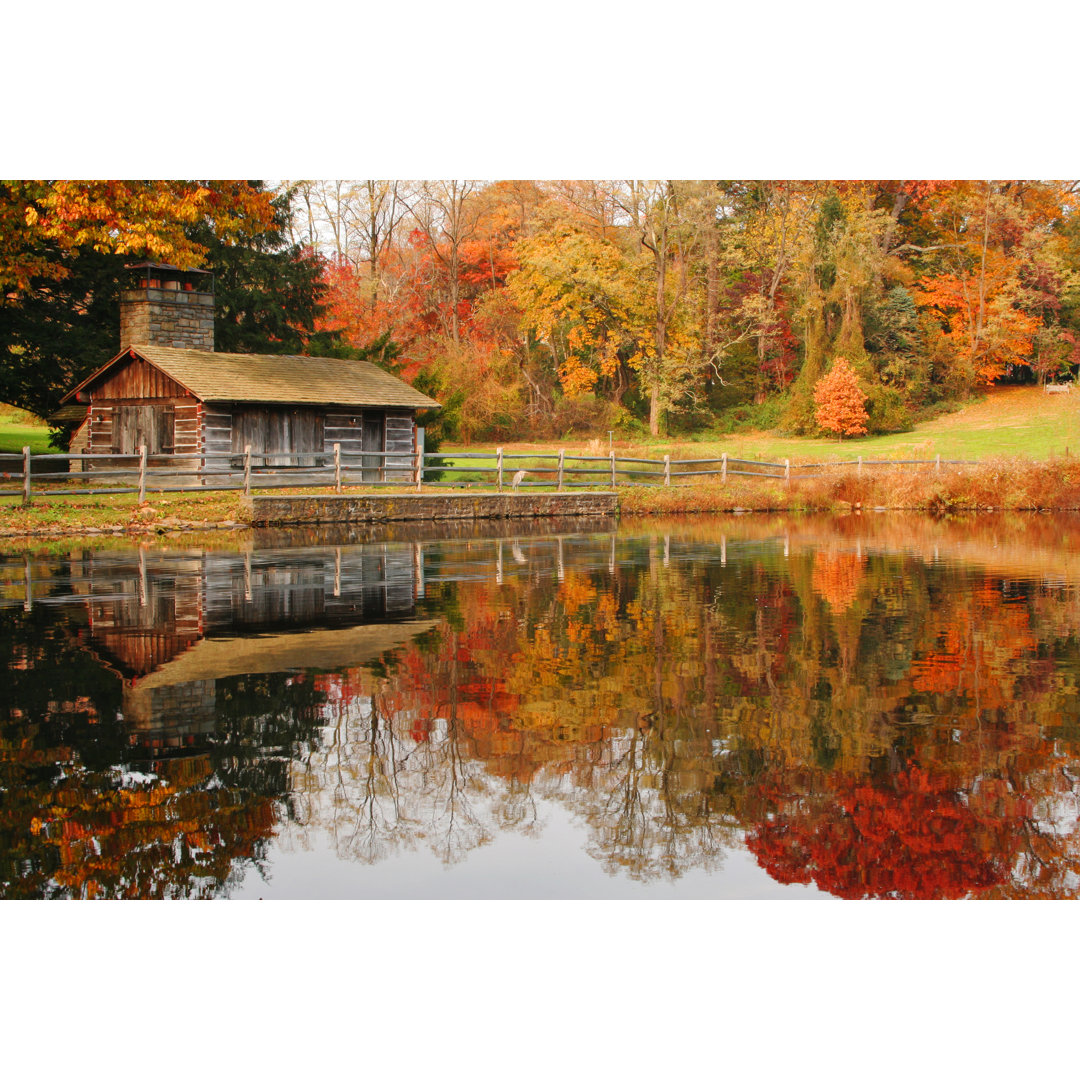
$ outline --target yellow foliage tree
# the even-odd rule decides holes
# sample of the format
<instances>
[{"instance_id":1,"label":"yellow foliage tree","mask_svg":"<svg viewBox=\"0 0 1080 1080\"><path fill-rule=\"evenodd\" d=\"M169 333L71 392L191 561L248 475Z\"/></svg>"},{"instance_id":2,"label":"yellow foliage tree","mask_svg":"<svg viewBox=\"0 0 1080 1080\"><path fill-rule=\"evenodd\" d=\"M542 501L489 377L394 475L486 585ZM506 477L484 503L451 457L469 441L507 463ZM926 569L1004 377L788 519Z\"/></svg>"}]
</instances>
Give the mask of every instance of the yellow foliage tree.
<instances>
[{"instance_id":1,"label":"yellow foliage tree","mask_svg":"<svg viewBox=\"0 0 1080 1080\"><path fill-rule=\"evenodd\" d=\"M517 246L520 268L508 277L510 296L522 312L523 322L552 353L563 392L569 396L591 393L602 378L613 382L619 395L618 376L621 363L637 371L649 349L650 330L641 279L616 243L592 232L585 223L560 214Z\"/></svg>"}]
</instances>

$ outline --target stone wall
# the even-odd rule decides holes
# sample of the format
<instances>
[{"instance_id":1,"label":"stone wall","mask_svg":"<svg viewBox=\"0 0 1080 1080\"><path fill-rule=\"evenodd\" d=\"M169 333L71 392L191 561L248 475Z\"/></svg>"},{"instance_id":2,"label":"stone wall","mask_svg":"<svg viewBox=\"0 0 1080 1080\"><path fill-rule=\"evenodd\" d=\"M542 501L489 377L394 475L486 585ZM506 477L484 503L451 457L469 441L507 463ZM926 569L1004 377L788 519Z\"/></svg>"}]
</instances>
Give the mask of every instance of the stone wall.
<instances>
[{"instance_id":1,"label":"stone wall","mask_svg":"<svg viewBox=\"0 0 1080 1080\"><path fill-rule=\"evenodd\" d=\"M176 289L144 288L121 291L121 347L132 345L153 345L214 351L214 293Z\"/></svg>"},{"instance_id":2,"label":"stone wall","mask_svg":"<svg viewBox=\"0 0 1080 1080\"><path fill-rule=\"evenodd\" d=\"M456 521L492 518L595 517L615 516L617 509L617 496L613 493L593 493L505 494L428 494L424 493L373 495L250 496L242 500L243 516L252 524L258 526L363 522L415 521Z\"/></svg>"}]
</instances>

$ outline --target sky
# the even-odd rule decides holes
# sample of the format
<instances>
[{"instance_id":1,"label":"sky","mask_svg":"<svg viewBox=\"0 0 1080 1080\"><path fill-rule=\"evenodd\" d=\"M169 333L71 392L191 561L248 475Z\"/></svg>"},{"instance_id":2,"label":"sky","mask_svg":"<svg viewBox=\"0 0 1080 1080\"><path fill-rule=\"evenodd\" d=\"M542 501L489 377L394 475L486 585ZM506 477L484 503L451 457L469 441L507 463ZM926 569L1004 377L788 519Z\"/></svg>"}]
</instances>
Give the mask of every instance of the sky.
<instances>
[{"instance_id":1,"label":"sky","mask_svg":"<svg viewBox=\"0 0 1080 1080\"><path fill-rule=\"evenodd\" d=\"M849 0L775 0L767 6L670 0L663 5L560 0L518 8L483 0L465 6L416 0L406 10L392 5L273 10L225 0L209 9L107 0L49 21L29 5L5 10L6 40L5 83L23 90L6 108L0 174L86 178L148 176L329 176L542 178L647 175L723 178L1062 177L1076 166L1064 119L1073 95L1072 16L1045 0L1006 9L946 0L874 7Z\"/></svg>"}]
</instances>

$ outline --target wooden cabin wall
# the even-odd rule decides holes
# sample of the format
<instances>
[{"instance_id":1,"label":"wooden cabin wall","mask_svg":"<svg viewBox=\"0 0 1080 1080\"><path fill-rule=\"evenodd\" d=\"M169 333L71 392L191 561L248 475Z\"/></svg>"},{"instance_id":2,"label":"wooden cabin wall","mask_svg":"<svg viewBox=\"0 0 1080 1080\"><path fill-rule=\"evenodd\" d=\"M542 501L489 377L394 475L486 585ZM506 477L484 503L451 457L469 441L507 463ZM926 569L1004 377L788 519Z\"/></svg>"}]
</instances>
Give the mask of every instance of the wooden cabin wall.
<instances>
[{"instance_id":1,"label":"wooden cabin wall","mask_svg":"<svg viewBox=\"0 0 1080 1080\"><path fill-rule=\"evenodd\" d=\"M326 452L332 453L334 443L339 443L343 455L361 455L365 449L363 438L365 421L381 420L383 429L382 452L402 456L383 459L375 459L382 468L385 479L408 481L411 477L414 466L413 455L415 448L415 426L413 414L408 410L350 409L332 409L326 415L324 432ZM365 465L365 475L369 468Z\"/></svg>"},{"instance_id":2,"label":"wooden cabin wall","mask_svg":"<svg viewBox=\"0 0 1080 1080\"><path fill-rule=\"evenodd\" d=\"M210 454L227 454L232 452L233 432L233 416L231 403L215 403L201 404L203 444L200 451ZM222 469L228 467L228 461L221 459L212 459L206 462L206 467Z\"/></svg>"},{"instance_id":3,"label":"wooden cabin wall","mask_svg":"<svg viewBox=\"0 0 1080 1080\"><path fill-rule=\"evenodd\" d=\"M106 400L137 404L145 403L147 399L159 399L164 402L179 399L194 400L186 390L153 365L140 359L133 359L115 369L93 389L94 401Z\"/></svg>"},{"instance_id":4,"label":"wooden cabin wall","mask_svg":"<svg viewBox=\"0 0 1080 1080\"><path fill-rule=\"evenodd\" d=\"M284 467L300 465L309 467L324 464L324 414L322 410L307 406L270 406L239 404L234 407L232 418L231 452L242 455L246 446L252 446L253 464Z\"/></svg>"},{"instance_id":5,"label":"wooden cabin wall","mask_svg":"<svg viewBox=\"0 0 1080 1080\"><path fill-rule=\"evenodd\" d=\"M173 421L172 452L178 454L196 453L200 451L200 404L194 399L190 397L169 401L153 400L144 404L165 409L171 408ZM89 432L86 441L86 452L93 454L109 454L118 452L115 438L120 436L116 410L135 403L104 401L99 401L95 398L90 410Z\"/></svg>"},{"instance_id":6,"label":"wooden cabin wall","mask_svg":"<svg viewBox=\"0 0 1080 1080\"><path fill-rule=\"evenodd\" d=\"M384 426L383 447L385 452L402 456L387 459L388 478L408 480L412 474L415 443L415 425L412 413L406 410L393 411L330 406L326 411L309 407L257 406L241 403L199 403L199 422L203 442L195 448L204 453L242 454L244 440L250 440L255 457L287 449L277 444L269 425L262 440L258 436L257 412L289 411L294 422L289 429L296 428L291 441L297 443L299 452L322 449L323 454L332 456L334 443L339 443L344 455L360 455L363 451L364 420L379 419ZM207 465L224 467L224 462L211 462Z\"/></svg>"},{"instance_id":7,"label":"wooden cabin wall","mask_svg":"<svg viewBox=\"0 0 1080 1080\"><path fill-rule=\"evenodd\" d=\"M386 480L407 480L411 477L414 464L413 455L415 448L415 426L412 414L407 412L396 413L387 411L385 423L385 453L402 456L386 458Z\"/></svg>"},{"instance_id":8,"label":"wooden cabin wall","mask_svg":"<svg viewBox=\"0 0 1080 1080\"><path fill-rule=\"evenodd\" d=\"M358 454L362 452L363 410L356 408L351 409L331 407L326 413L324 427L325 451L332 453L334 444L339 443L342 454Z\"/></svg>"},{"instance_id":9,"label":"wooden cabin wall","mask_svg":"<svg viewBox=\"0 0 1080 1080\"><path fill-rule=\"evenodd\" d=\"M200 420L201 403L191 398L187 398L183 404L174 405L174 422L175 426L174 441L174 453L179 454L192 454L200 451Z\"/></svg>"},{"instance_id":10,"label":"wooden cabin wall","mask_svg":"<svg viewBox=\"0 0 1080 1080\"><path fill-rule=\"evenodd\" d=\"M194 453L199 451L199 404L193 395L148 362L133 359L112 372L93 390L89 422L88 452L94 454L118 453L117 439L123 437L117 421L117 409L127 407L152 407L172 410L172 431L167 433L165 443L175 453Z\"/></svg>"}]
</instances>

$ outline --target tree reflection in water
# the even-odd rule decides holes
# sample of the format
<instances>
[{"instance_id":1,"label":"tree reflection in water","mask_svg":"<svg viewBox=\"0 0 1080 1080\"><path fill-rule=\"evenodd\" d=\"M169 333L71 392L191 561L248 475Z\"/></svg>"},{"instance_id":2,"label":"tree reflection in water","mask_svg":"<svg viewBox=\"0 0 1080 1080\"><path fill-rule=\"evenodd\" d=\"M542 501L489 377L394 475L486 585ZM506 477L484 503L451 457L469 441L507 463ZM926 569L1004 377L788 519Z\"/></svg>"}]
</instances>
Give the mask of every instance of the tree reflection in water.
<instances>
[{"instance_id":1,"label":"tree reflection in water","mask_svg":"<svg viewBox=\"0 0 1080 1080\"><path fill-rule=\"evenodd\" d=\"M178 660L161 661L157 638L146 672L117 681L86 644L125 655L122 619L95 631L94 608L5 610L0 625L13 688L2 708L3 895L221 895L245 872L264 866L270 849L313 849L326 836L337 857L374 865L400 852L426 850L449 866L504 834L542 835L545 803L558 802L587 828L586 851L610 873L644 882L721 869L727 851L744 845L776 881L809 884L843 897L1074 897L1080 890L1080 641L1080 532L999 519L982 528L922 521L898 536L896 522L894 521L723 522L726 536L700 523L620 532L613 561L610 537L568 539L555 555L522 538L515 559L500 560L491 541L403 554L397 564L423 567L427 583L398 604L413 622L355 627L360 599L384 621L389 610L365 566L395 566L393 550L357 563L357 599L349 609L348 558L308 556L287 597L264 604L235 576L246 614L272 608L279 634L254 640L289 661L289 669L214 673L220 651L186 638ZM284 616L303 599L310 621L333 608L339 629L300 640L323 658L305 671ZM147 755L147 739L165 723L182 736L172 749ZM161 712L164 700L204 703L202 715ZM230 664L251 667L260 650L233 649ZM292 581L284 569L265 579Z\"/></svg>"}]
</instances>

